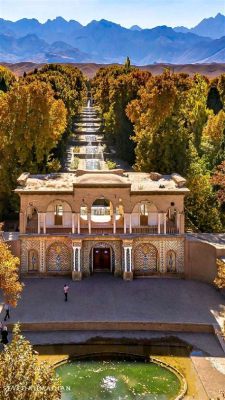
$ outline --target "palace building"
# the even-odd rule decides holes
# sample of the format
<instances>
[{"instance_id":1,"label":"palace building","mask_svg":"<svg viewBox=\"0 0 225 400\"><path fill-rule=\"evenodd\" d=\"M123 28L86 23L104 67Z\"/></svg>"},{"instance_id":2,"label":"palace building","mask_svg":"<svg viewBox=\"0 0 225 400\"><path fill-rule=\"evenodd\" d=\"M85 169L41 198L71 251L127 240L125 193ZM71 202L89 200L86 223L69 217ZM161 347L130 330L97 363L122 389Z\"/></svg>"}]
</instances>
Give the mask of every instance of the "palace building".
<instances>
[{"instance_id":1,"label":"palace building","mask_svg":"<svg viewBox=\"0 0 225 400\"><path fill-rule=\"evenodd\" d=\"M25 173L19 177L16 192L20 198L20 220L19 231L21 259L21 272L27 274L49 275L68 274L77 280L95 273L104 271L128 280L134 277L157 275L184 275L185 251L184 219L184 198L189 192L185 185L185 179L178 174L164 175L153 173L126 172L121 169L109 170L85 170L79 169L73 172L58 173L43 175L32 175Z\"/></svg>"}]
</instances>

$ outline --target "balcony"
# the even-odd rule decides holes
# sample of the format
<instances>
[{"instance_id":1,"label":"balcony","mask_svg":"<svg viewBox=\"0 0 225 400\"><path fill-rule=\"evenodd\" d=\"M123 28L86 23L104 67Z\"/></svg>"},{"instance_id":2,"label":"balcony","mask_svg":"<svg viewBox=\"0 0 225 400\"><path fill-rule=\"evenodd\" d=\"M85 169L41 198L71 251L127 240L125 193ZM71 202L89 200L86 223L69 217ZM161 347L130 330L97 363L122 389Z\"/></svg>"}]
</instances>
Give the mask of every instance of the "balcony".
<instances>
[{"instance_id":1,"label":"balcony","mask_svg":"<svg viewBox=\"0 0 225 400\"><path fill-rule=\"evenodd\" d=\"M143 219L138 219L134 214L126 214L122 215L114 213L112 215L112 211L109 207L105 207L104 210L100 207L96 208L92 206L92 212L88 213L86 209L81 208L81 213L64 212L62 210L57 214L53 212L42 213L36 214L27 220L26 226L24 231L20 231L29 234L46 234L50 235L59 234L104 235L154 235L176 235L182 233L183 231L182 225L179 223L160 218L161 223L148 225Z\"/></svg>"}]
</instances>

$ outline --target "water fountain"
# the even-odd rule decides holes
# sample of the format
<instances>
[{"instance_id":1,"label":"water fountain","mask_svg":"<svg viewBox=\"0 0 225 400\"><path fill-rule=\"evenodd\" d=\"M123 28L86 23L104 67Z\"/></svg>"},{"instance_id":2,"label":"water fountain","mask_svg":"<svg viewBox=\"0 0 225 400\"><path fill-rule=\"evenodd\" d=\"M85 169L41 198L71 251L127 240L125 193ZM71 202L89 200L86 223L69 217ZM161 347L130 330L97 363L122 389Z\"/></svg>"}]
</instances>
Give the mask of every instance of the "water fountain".
<instances>
[{"instance_id":1,"label":"water fountain","mask_svg":"<svg viewBox=\"0 0 225 400\"><path fill-rule=\"evenodd\" d=\"M170 400L178 398L183 386L182 378L176 371L161 362L138 359L125 359L120 356L116 358L115 355L111 358L96 358L70 361L56 368L56 372L62 380L63 387L70 387L70 392L64 391L62 399L67 400L73 400L77 399L82 400L139 400L148 400L159 399Z\"/></svg>"}]
</instances>

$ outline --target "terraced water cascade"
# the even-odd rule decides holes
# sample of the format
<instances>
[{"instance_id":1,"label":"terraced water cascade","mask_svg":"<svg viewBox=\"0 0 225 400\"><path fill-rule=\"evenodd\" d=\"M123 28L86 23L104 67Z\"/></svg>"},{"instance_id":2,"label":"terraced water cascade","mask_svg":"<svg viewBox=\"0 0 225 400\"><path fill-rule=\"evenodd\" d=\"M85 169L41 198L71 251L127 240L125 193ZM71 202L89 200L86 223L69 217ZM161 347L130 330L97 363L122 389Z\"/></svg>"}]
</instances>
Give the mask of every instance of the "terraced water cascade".
<instances>
[{"instance_id":1,"label":"terraced water cascade","mask_svg":"<svg viewBox=\"0 0 225 400\"><path fill-rule=\"evenodd\" d=\"M102 144L103 136L99 131L101 126L101 121L98 116L97 110L93 107L91 107L91 102L92 101L88 100L87 107L84 107L79 116L77 121L75 125L74 134L71 138L67 150L67 159L65 165L67 169L71 171L75 170L79 168L89 170L100 170L105 168L104 153L104 148Z\"/></svg>"}]
</instances>

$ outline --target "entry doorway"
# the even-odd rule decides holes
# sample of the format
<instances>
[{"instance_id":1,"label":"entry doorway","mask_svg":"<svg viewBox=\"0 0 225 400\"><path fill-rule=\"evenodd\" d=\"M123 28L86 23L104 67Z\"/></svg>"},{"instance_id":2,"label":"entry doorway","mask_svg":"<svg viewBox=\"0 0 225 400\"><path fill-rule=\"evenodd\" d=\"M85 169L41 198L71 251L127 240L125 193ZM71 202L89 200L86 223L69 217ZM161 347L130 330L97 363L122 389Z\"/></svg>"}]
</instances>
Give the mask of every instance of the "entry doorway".
<instances>
[{"instance_id":1,"label":"entry doorway","mask_svg":"<svg viewBox=\"0 0 225 400\"><path fill-rule=\"evenodd\" d=\"M94 248L93 251L93 272L110 272L111 270L111 255L110 248Z\"/></svg>"}]
</instances>

